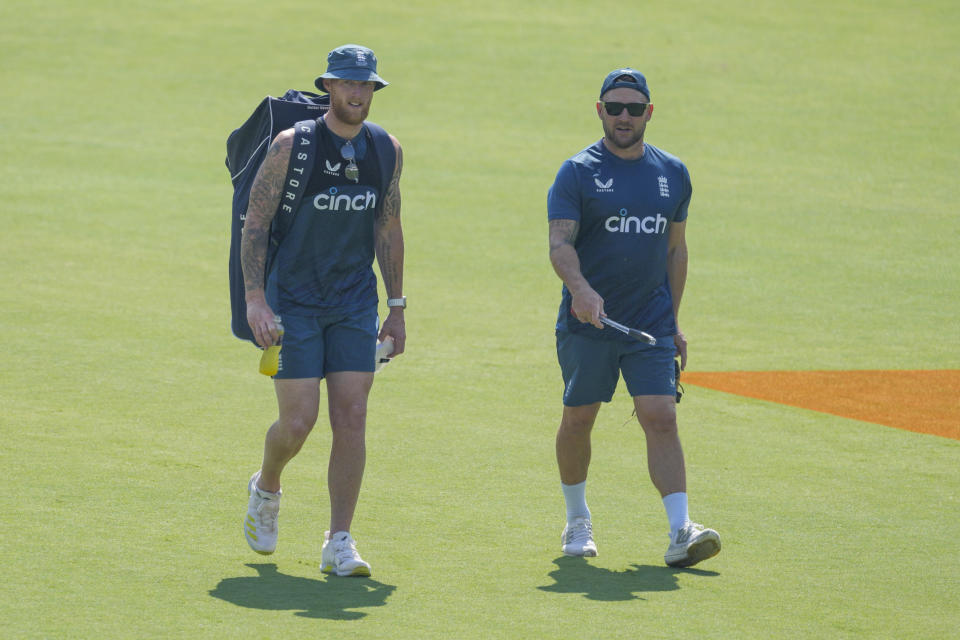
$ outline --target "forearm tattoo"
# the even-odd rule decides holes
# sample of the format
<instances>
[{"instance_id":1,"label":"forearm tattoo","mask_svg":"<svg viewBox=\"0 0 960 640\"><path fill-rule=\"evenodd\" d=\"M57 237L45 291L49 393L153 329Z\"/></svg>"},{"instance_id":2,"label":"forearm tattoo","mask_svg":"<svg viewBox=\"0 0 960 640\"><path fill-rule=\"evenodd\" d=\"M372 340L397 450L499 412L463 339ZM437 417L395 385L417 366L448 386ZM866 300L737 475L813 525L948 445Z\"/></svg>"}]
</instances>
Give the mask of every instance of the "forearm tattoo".
<instances>
[{"instance_id":1,"label":"forearm tattoo","mask_svg":"<svg viewBox=\"0 0 960 640\"><path fill-rule=\"evenodd\" d=\"M398 145L395 146L397 154L395 170L388 186L384 204L381 212L381 216L388 219L393 218L398 218L400 214L401 200L399 185L403 164L403 159L402 148Z\"/></svg>"},{"instance_id":2,"label":"forearm tattoo","mask_svg":"<svg viewBox=\"0 0 960 640\"><path fill-rule=\"evenodd\" d=\"M384 202L377 221L377 241L376 248L377 258L388 296L399 296L402 292L403 258L404 245L400 220L401 199L399 181L402 173L403 159L401 148L398 143L395 147L397 153L396 166L388 187Z\"/></svg>"},{"instance_id":3,"label":"forearm tattoo","mask_svg":"<svg viewBox=\"0 0 960 640\"><path fill-rule=\"evenodd\" d=\"M264 288L264 272L270 233L270 226L280 201L292 144L292 136L285 136L282 132L271 145L263 162L260 166L251 189L243 230L241 246L241 262L246 292Z\"/></svg>"},{"instance_id":4,"label":"forearm tattoo","mask_svg":"<svg viewBox=\"0 0 960 640\"><path fill-rule=\"evenodd\" d=\"M573 245L576 239L579 228L579 222L575 220L561 219L556 220L551 220L549 224L549 241L551 254L557 249L564 245Z\"/></svg>"}]
</instances>

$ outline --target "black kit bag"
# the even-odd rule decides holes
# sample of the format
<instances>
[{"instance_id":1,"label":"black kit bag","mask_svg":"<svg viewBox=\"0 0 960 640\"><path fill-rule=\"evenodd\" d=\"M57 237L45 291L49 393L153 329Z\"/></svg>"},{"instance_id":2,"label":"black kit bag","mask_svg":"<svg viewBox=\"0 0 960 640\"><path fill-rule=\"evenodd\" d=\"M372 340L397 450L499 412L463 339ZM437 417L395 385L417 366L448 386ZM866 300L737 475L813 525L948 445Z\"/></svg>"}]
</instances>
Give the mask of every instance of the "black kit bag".
<instances>
[{"instance_id":1,"label":"black kit bag","mask_svg":"<svg viewBox=\"0 0 960 640\"><path fill-rule=\"evenodd\" d=\"M226 164L234 188L232 210L231 237L229 260L229 283L232 318L230 326L235 337L256 343L246 317L245 291L240 256L242 231L249 201L249 194L259 167L265 157L269 146L278 133L290 128L295 128L295 138L285 183L285 191L273 220L266 264L265 279L280 243L291 225L314 165L316 145L315 134L317 119L329 110L329 96L290 89L280 98L268 96L263 99L248 119L228 136ZM383 128L371 122L366 122L365 127L370 134L380 163L381 175L380 193L385 194L396 165L396 154L391 139ZM385 199L382 195L377 204L378 210Z\"/></svg>"}]
</instances>

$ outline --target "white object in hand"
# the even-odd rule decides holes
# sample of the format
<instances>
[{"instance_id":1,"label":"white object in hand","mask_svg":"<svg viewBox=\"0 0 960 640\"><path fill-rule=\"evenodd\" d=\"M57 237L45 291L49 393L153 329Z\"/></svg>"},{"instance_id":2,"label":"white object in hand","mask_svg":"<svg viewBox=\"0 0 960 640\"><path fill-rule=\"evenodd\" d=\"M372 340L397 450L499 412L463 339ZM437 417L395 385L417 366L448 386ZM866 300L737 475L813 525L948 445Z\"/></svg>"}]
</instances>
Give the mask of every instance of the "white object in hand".
<instances>
[{"instance_id":1,"label":"white object in hand","mask_svg":"<svg viewBox=\"0 0 960 640\"><path fill-rule=\"evenodd\" d=\"M394 350L394 343L392 337L388 336L383 342L378 342L376 349L375 364L375 372L379 372L392 359L390 357Z\"/></svg>"}]
</instances>

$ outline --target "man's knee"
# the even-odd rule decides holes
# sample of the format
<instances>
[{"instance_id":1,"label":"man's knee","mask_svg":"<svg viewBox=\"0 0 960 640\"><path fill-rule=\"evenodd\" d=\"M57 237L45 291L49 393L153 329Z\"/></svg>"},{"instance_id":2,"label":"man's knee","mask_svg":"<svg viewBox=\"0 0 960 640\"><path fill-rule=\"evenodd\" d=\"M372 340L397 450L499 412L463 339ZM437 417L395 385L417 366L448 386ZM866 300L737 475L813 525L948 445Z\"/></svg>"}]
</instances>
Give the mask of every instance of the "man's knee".
<instances>
[{"instance_id":1,"label":"man's knee","mask_svg":"<svg viewBox=\"0 0 960 640\"><path fill-rule=\"evenodd\" d=\"M327 375L327 383L329 412L331 427L336 431L343 429L352 430L363 429L366 419L368 399L373 379L373 374L365 372L338 372Z\"/></svg>"},{"instance_id":2,"label":"man's knee","mask_svg":"<svg viewBox=\"0 0 960 640\"><path fill-rule=\"evenodd\" d=\"M600 404L595 404L572 407L564 405L560 429L569 432L590 432L595 422Z\"/></svg>"},{"instance_id":3,"label":"man's knee","mask_svg":"<svg viewBox=\"0 0 960 640\"><path fill-rule=\"evenodd\" d=\"M649 435L663 436L676 434L678 430L675 400L668 397L648 396L643 398L639 397L635 399L635 407L638 420L645 432Z\"/></svg>"},{"instance_id":4,"label":"man's knee","mask_svg":"<svg viewBox=\"0 0 960 640\"><path fill-rule=\"evenodd\" d=\"M657 436L672 436L678 434L678 426L675 417L663 416L645 419L639 421L643 429L648 435Z\"/></svg>"},{"instance_id":5,"label":"man's knee","mask_svg":"<svg viewBox=\"0 0 960 640\"><path fill-rule=\"evenodd\" d=\"M338 402L332 402L330 406L330 420L331 428L335 431L354 431L364 429L367 412L367 403L365 398L359 399L346 400Z\"/></svg>"},{"instance_id":6,"label":"man's knee","mask_svg":"<svg viewBox=\"0 0 960 640\"><path fill-rule=\"evenodd\" d=\"M294 413L283 416L278 422L279 427L289 440L303 442L308 436L316 423L317 417L317 413Z\"/></svg>"},{"instance_id":7,"label":"man's knee","mask_svg":"<svg viewBox=\"0 0 960 640\"><path fill-rule=\"evenodd\" d=\"M319 379L314 379L275 380L279 409L278 428L289 440L303 442L312 430L318 418L319 410Z\"/></svg>"},{"instance_id":8,"label":"man's knee","mask_svg":"<svg viewBox=\"0 0 960 640\"><path fill-rule=\"evenodd\" d=\"M329 413L331 428L335 431L354 431L363 429L366 421L369 389L362 386L352 386L336 385L328 388L330 393L329 402Z\"/></svg>"}]
</instances>

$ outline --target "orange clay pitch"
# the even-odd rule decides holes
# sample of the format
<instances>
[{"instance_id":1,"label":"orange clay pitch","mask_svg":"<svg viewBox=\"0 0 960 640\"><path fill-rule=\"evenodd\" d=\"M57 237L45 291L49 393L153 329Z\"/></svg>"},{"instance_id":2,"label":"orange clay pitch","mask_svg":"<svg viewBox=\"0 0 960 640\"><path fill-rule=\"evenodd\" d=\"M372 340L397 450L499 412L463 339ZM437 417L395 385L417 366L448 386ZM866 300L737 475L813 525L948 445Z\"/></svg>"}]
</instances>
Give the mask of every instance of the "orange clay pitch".
<instances>
[{"instance_id":1,"label":"orange clay pitch","mask_svg":"<svg viewBox=\"0 0 960 640\"><path fill-rule=\"evenodd\" d=\"M822 412L863 421L960 440L960 370L891 370L887 371L782 371L760 372L683 372L680 382L744 396Z\"/></svg>"}]
</instances>

